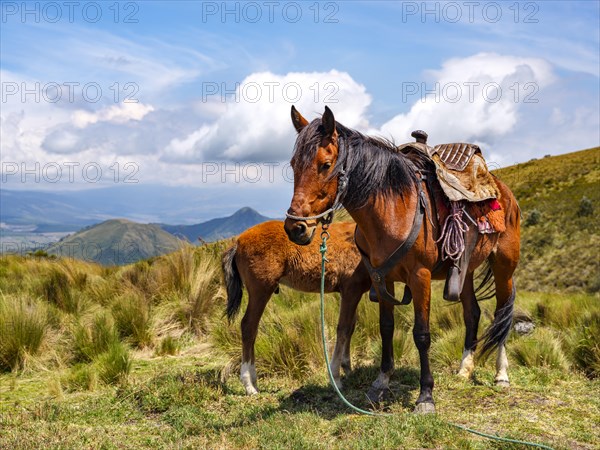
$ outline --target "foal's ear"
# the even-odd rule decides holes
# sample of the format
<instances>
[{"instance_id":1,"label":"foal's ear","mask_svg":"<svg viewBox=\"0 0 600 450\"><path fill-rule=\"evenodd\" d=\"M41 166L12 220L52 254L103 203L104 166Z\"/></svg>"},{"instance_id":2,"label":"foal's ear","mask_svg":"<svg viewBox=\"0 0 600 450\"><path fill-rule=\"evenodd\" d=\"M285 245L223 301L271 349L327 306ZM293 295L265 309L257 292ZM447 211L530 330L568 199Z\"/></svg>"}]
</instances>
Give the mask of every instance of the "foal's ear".
<instances>
[{"instance_id":1,"label":"foal's ear","mask_svg":"<svg viewBox=\"0 0 600 450\"><path fill-rule=\"evenodd\" d=\"M322 125L326 136L333 136L336 128L335 125L335 119L333 114L329 107L325 105L325 111L322 117Z\"/></svg>"},{"instance_id":2,"label":"foal's ear","mask_svg":"<svg viewBox=\"0 0 600 450\"><path fill-rule=\"evenodd\" d=\"M292 105L291 110L291 114L292 122L295 128L298 133L305 127L308 125L308 121L296 110L295 106Z\"/></svg>"}]
</instances>

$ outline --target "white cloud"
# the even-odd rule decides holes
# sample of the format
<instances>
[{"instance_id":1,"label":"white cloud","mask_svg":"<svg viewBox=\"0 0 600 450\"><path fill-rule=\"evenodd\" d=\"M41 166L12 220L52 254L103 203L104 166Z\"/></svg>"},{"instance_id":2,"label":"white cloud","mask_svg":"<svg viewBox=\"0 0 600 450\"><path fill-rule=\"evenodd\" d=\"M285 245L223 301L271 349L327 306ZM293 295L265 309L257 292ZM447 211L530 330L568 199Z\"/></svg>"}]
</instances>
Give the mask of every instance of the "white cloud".
<instances>
[{"instance_id":1,"label":"white cloud","mask_svg":"<svg viewBox=\"0 0 600 450\"><path fill-rule=\"evenodd\" d=\"M347 73L332 70L328 72L294 72L281 75L265 72L251 74L240 83L235 96L228 100L225 111L214 123L203 125L183 139L174 139L167 147L163 158L168 161L182 161L197 162L209 160L258 161L280 161L289 159L295 136L295 132L291 124L290 111L292 104L309 120L322 113L326 103L337 109L336 118L348 126L356 128L363 128L367 126L366 111L371 102L371 97L364 86L358 83Z\"/></svg>"},{"instance_id":2,"label":"white cloud","mask_svg":"<svg viewBox=\"0 0 600 450\"><path fill-rule=\"evenodd\" d=\"M383 125L380 130L384 135L393 136L402 141L408 139L413 129L425 129L431 137L432 143L438 143L458 141L480 141L488 144L492 144L515 128L519 118L519 111L524 103L535 98L539 91L553 82L554 78L550 65L543 60L485 53L481 53L467 58L454 58L445 62L440 70L429 72L434 81L425 85L414 86L406 86L407 93L409 88L417 91L417 98L408 113L397 115ZM423 96L425 89L436 91Z\"/></svg>"},{"instance_id":3,"label":"white cloud","mask_svg":"<svg viewBox=\"0 0 600 450\"><path fill-rule=\"evenodd\" d=\"M123 103L104 108L96 112L91 112L83 110L76 110L72 115L72 120L75 126L79 128L84 128L88 125L102 121L118 123L124 123L130 120L140 121L147 113L154 111L153 105L145 105L141 103Z\"/></svg>"}]
</instances>

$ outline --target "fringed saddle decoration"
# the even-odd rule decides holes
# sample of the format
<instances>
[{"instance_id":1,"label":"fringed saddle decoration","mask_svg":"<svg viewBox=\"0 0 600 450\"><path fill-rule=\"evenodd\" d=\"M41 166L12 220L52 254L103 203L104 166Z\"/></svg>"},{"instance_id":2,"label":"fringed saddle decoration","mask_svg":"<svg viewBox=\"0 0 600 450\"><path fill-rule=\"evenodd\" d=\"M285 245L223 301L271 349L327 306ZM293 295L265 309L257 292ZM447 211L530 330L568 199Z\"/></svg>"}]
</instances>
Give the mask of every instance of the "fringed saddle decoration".
<instances>
[{"instance_id":1,"label":"fringed saddle decoration","mask_svg":"<svg viewBox=\"0 0 600 450\"><path fill-rule=\"evenodd\" d=\"M468 208L468 214L473 221L477 226L479 233L483 234L500 233L504 232L506 229L504 211L496 198L470 204Z\"/></svg>"}]
</instances>

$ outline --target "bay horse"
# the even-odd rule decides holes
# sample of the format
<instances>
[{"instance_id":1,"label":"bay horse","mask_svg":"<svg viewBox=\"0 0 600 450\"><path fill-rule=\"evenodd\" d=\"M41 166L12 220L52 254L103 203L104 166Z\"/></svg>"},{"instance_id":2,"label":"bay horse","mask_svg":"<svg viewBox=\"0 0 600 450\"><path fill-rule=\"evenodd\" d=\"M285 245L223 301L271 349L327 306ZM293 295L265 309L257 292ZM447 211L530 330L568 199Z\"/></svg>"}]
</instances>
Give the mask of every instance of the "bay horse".
<instances>
[{"instance_id":1,"label":"bay horse","mask_svg":"<svg viewBox=\"0 0 600 450\"><path fill-rule=\"evenodd\" d=\"M240 378L248 395L257 394L257 389L254 348L259 323L267 303L280 284L305 292L320 292L321 260L318 242L303 247L291 243L285 234L282 221L268 221L252 227L241 234L230 248L223 253L222 264L228 297L226 313L230 323L238 312L242 301L242 285L248 290L248 304L241 325L243 351ZM341 222L331 225L332 236L327 244L337 257L327 265L325 292L340 292L341 298L336 342L331 364L336 384L341 388L340 367L347 373L351 370L350 343L356 322L356 310L363 293L371 287L371 280L355 245L353 236L355 223Z\"/></svg>"},{"instance_id":2,"label":"bay horse","mask_svg":"<svg viewBox=\"0 0 600 450\"><path fill-rule=\"evenodd\" d=\"M322 213L338 206L336 201L345 207L357 224L356 243L366 254L371 265L378 268L411 235L413 221L421 210L425 215L414 244L386 276L384 285L390 290L395 280L406 284L414 298L414 317L413 338L419 353L420 365L420 391L414 411L420 413L436 412L432 394L434 383L429 364L430 330L429 325L431 288L431 279L444 279L450 264L446 262L439 271L440 251L436 242L441 232L434 209L439 186L435 176L434 164L424 152L398 153L394 144L384 139L366 136L335 121L332 111L326 105L323 117L309 122L292 106L292 122L298 134L291 162L294 175L294 193L284 226L290 240L301 245L310 245ZM515 197L505 184L495 179L501 195L498 199L505 214L506 232L478 235L460 296L466 333L459 375L469 379L473 371L480 311L475 293L473 274L476 268L485 263L489 266L484 280L495 285L496 309L492 323L483 336L481 351L484 355L497 348L495 383L505 386L509 384L505 343L511 326L515 296L513 274L519 260L520 244L520 212ZM369 397L376 402L389 388L389 381L394 367L392 341L394 326L393 307L376 288L379 301L382 350L380 373L369 390ZM331 260L336 260L332 251Z\"/></svg>"}]
</instances>

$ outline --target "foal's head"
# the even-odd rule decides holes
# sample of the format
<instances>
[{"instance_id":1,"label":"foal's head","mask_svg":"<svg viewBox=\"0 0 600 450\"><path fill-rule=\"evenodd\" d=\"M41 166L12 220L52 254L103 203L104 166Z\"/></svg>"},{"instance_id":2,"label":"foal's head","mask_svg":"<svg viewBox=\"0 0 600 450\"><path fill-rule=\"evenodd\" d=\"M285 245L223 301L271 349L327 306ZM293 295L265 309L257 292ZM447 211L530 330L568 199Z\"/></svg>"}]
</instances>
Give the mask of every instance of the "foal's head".
<instances>
[{"instance_id":1,"label":"foal's head","mask_svg":"<svg viewBox=\"0 0 600 450\"><path fill-rule=\"evenodd\" d=\"M338 133L334 116L330 109L326 106L325 111L321 119L315 119L310 123L292 106L291 115L293 124L298 133L295 145L295 149L291 164L294 174L294 193L288 213L298 217L309 217L308 221L288 218L284 222L284 228L290 240L297 244L306 245L310 243L318 224L324 218L310 219L310 216L316 216L333 207L338 191L338 176L341 170L336 165L338 158Z\"/></svg>"}]
</instances>

